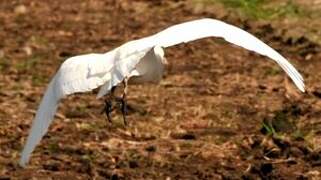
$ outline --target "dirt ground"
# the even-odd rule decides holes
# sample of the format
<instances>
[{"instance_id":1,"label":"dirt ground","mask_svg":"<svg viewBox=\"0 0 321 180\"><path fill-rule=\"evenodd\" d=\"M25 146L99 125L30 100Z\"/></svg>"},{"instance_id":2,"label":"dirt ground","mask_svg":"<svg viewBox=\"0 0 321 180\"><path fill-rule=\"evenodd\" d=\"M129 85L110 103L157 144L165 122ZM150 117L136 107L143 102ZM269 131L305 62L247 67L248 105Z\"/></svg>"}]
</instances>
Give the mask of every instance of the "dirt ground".
<instances>
[{"instance_id":1,"label":"dirt ground","mask_svg":"<svg viewBox=\"0 0 321 180\"><path fill-rule=\"evenodd\" d=\"M254 19L239 15L235 9L226 8L223 4L216 2L211 3L192 0L151 1L143 0L90 0L86 1L72 0L39 1L34 0L0 1L0 179L119 179L321 179L321 74L320 30L321 17L314 13L308 16L285 16L272 19ZM34 115L48 82L64 60L70 56L94 52L100 53L108 51L127 41L155 33L173 24L203 17L216 18L238 26L254 34L288 58L302 74L306 81L307 94L299 93L276 63L266 58L216 39L211 38L167 48L166 55L169 62L164 78L159 85L134 85L129 88L128 102L130 107L128 116L129 126L124 126L119 112L113 114L113 124L108 123L105 116L99 112L103 109L103 101L96 99L94 93L72 95L61 102L54 123L50 126L50 130L37 147L33 154L29 165L23 169L17 163ZM320 2L316 0L308 0L313 4L313 12L317 8ZM308 7L305 1L294 1L304 8Z\"/></svg>"}]
</instances>

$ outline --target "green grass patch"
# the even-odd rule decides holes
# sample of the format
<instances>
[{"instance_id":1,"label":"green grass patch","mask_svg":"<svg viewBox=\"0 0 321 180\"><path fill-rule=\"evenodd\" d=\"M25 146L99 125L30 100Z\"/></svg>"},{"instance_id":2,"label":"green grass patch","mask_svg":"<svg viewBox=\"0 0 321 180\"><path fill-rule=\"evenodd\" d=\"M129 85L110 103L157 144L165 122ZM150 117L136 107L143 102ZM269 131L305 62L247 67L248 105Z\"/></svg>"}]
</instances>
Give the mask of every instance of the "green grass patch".
<instances>
[{"instance_id":1,"label":"green grass patch","mask_svg":"<svg viewBox=\"0 0 321 180\"><path fill-rule=\"evenodd\" d=\"M99 124L95 122L96 123L80 123L76 125L79 130L87 132L97 132L98 129L100 129L104 128L105 124Z\"/></svg>"},{"instance_id":2,"label":"green grass patch","mask_svg":"<svg viewBox=\"0 0 321 180\"><path fill-rule=\"evenodd\" d=\"M305 136L306 136L303 132L298 129L291 134L291 135L294 140L305 140Z\"/></svg>"},{"instance_id":3,"label":"green grass patch","mask_svg":"<svg viewBox=\"0 0 321 180\"><path fill-rule=\"evenodd\" d=\"M45 84L47 84L47 77L43 76L39 74L33 74L32 77L32 85L35 86L41 86Z\"/></svg>"},{"instance_id":4,"label":"green grass patch","mask_svg":"<svg viewBox=\"0 0 321 180\"><path fill-rule=\"evenodd\" d=\"M271 68L267 68L264 73L266 77L267 76L275 76L281 73L282 72L280 68L276 67L269 67Z\"/></svg>"},{"instance_id":5,"label":"green grass patch","mask_svg":"<svg viewBox=\"0 0 321 180\"><path fill-rule=\"evenodd\" d=\"M47 47L49 45L49 41L46 37L40 36L32 36L29 41L33 44L35 44L42 47Z\"/></svg>"},{"instance_id":6,"label":"green grass patch","mask_svg":"<svg viewBox=\"0 0 321 180\"><path fill-rule=\"evenodd\" d=\"M244 14L251 17L258 18L264 18L270 15L271 12L266 10L263 10L262 5L264 2L264 0L213 0L221 3L226 7L230 8L234 8L238 9Z\"/></svg>"},{"instance_id":7,"label":"green grass patch","mask_svg":"<svg viewBox=\"0 0 321 180\"><path fill-rule=\"evenodd\" d=\"M271 123L263 122L262 121L262 126L261 131L265 132L263 133L269 136L275 136L277 135L276 131Z\"/></svg>"},{"instance_id":8,"label":"green grass patch","mask_svg":"<svg viewBox=\"0 0 321 180\"><path fill-rule=\"evenodd\" d=\"M310 13L295 3L291 0L284 2L273 3L273 1L263 0L200 0L197 2L207 3L205 4L215 3L219 3L223 4L226 8L231 9L236 9L239 14L246 17L256 19L272 19L284 17L291 17L295 16L299 17L309 15Z\"/></svg>"},{"instance_id":9,"label":"green grass patch","mask_svg":"<svg viewBox=\"0 0 321 180\"><path fill-rule=\"evenodd\" d=\"M35 67L40 60L40 57L36 56L33 56L29 59L28 59L16 64L15 67L18 71L20 73L26 73L28 71L32 70L34 67L35 69Z\"/></svg>"},{"instance_id":10,"label":"green grass patch","mask_svg":"<svg viewBox=\"0 0 321 180\"><path fill-rule=\"evenodd\" d=\"M48 144L47 148L48 146L47 150L49 151L49 153L53 154L59 152L60 150L60 148L58 144L56 143L51 143L49 144Z\"/></svg>"}]
</instances>

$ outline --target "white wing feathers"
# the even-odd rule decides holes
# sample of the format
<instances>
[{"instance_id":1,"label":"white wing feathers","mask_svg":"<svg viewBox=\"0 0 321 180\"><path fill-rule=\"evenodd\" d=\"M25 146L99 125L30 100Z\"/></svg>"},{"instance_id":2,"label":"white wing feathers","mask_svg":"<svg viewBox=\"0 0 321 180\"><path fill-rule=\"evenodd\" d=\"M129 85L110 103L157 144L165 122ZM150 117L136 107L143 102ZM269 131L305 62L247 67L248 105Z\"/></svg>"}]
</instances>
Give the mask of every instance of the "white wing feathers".
<instances>
[{"instance_id":1,"label":"white wing feathers","mask_svg":"<svg viewBox=\"0 0 321 180\"><path fill-rule=\"evenodd\" d=\"M249 33L241 29L218 20L205 18L205 19L191 21L172 26L156 34L142 39L131 41L119 47L114 51L118 51L121 57L116 59L122 59L126 57L132 57L139 52L142 54L138 57L143 57L151 48L155 46L168 47L182 43L186 43L192 41L208 37L220 37L231 43L265 56L266 56L272 59L280 65L290 77L300 90L304 92L304 84L302 76L300 74L286 59L273 49L257 38ZM108 86L106 85L101 89L97 96L98 98L108 93L111 88L119 83L121 80L120 81L110 82ZM131 61L130 64L133 69L140 59L136 59L135 63ZM129 61L123 61L127 63L116 63L120 66L125 64L128 65ZM119 68L113 68L118 72ZM131 72L127 72L128 75ZM125 77L124 75L121 79Z\"/></svg>"},{"instance_id":2,"label":"white wing feathers","mask_svg":"<svg viewBox=\"0 0 321 180\"><path fill-rule=\"evenodd\" d=\"M103 60L109 61L103 57L105 56L98 54L87 54L89 55L76 56L69 59L64 62L54 77L51 81L44 95L32 124L32 127L25 146L22 153L20 161L20 165L23 166L28 162L30 155L43 136L47 131L49 126L52 121L59 103L60 99L67 95L71 94L75 92L83 92L88 91L100 86L104 83L103 79L104 75L103 73L97 73L89 76L89 73L92 68L93 63L97 62L97 64L104 62Z\"/></svg>"},{"instance_id":3,"label":"white wing feathers","mask_svg":"<svg viewBox=\"0 0 321 180\"><path fill-rule=\"evenodd\" d=\"M218 20L205 18L207 19L196 20L172 26L160 32L154 36L154 40L157 46L167 47L175 45L181 43L186 43L195 40L208 37L219 37L223 38L227 41L234 44L268 57L272 59L278 63L285 71L290 77L300 90L304 92L304 85L302 76L299 73L286 59L273 49L257 38L249 33L237 27L228 24Z\"/></svg>"},{"instance_id":4,"label":"white wing feathers","mask_svg":"<svg viewBox=\"0 0 321 180\"><path fill-rule=\"evenodd\" d=\"M29 136L28 135L27 141L22 152L21 158L19 162L21 166L25 166L29 159L30 155L45 133L46 133L49 126L51 122L52 121L57 108L60 97L59 96L60 93L58 92L57 91L55 78L53 78L51 82L50 82L47 90L40 104L39 109L33 121Z\"/></svg>"},{"instance_id":5,"label":"white wing feathers","mask_svg":"<svg viewBox=\"0 0 321 180\"><path fill-rule=\"evenodd\" d=\"M59 100L65 96L73 93L90 91L100 86L104 85L99 92L98 97L102 96L109 92L111 88L120 82L132 72L137 64L145 55L149 51L155 46L167 47L175 45L180 43L184 43L203 38L210 37L219 37L223 38L227 41L270 58L277 62L283 68L300 90L304 92L304 85L302 76L297 71L285 58L267 45L252 35L236 27L214 19L200 19L172 26L154 35L141 39L128 42L117 48L104 54L90 54L72 57L65 61L61 66L57 73L51 81L45 94L42 100L32 125L32 127L22 154L20 165L25 166L29 159L30 155L43 136L46 132L53 118L57 108Z\"/></svg>"}]
</instances>

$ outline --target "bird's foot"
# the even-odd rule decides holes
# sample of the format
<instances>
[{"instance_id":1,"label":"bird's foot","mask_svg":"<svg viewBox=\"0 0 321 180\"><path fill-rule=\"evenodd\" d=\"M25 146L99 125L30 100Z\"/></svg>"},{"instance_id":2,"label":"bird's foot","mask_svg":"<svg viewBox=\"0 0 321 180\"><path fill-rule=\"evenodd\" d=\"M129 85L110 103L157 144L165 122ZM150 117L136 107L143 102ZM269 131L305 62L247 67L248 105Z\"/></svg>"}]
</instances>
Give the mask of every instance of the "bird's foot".
<instances>
[{"instance_id":1,"label":"bird's foot","mask_svg":"<svg viewBox=\"0 0 321 180\"><path fill-rule=\"evenodd\" d=\"M127 122L126 116L127 114L127 104L126 100L127 88L127 79L126 77L123 81L124 88L122 97L117 97L114 95L116 87L115 85L111 90L110 96L105 100L105 106L101 113L105 113L109 122L112 123L111 116L112 111L114 110L112 102L112 100L115 100L119 105L119 107L123 117L123 122L126 127L128 123Z\"/></svg>"},{"instance_id":2,"label":"bird's foot","mask_svg":"<svg viewBox=\"0 0 321 180\"><path fill-rule=\"evenodd\" d=\"M121 97L115 97L116 105L118 105L123 117L123 122L126 127L128 125L126 117L127 113L127 104L126 99L125 99ZM111 123L112 123L112 118L111 114L115 108L114 109L112 101L111 99L107 99L106 101L105 99L105 105L101 113L105 113L107 117L108 122Z\"/></svg>"},{"instance_id":3,"label":"bird's foot","mask_svg":"<svg viewBox=\"0 0 321 180\"><path fill-rule=\"evenodd\" d=\"M111 99L107 99L106 101L105 99L105 104L104 108L101 113L105 113L107 117L109 123L112 123L111 114L113 110L112 104L112 100Z\"/></svg>"}]
</instances>

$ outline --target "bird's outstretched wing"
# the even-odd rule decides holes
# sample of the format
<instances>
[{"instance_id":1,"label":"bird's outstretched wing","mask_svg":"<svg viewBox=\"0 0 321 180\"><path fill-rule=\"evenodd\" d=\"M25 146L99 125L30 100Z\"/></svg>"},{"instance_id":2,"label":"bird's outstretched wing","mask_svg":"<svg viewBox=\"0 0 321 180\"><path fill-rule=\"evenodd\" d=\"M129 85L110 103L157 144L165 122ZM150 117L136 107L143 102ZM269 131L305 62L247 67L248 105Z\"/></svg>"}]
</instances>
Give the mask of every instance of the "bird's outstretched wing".
<instances>
[{"instance_id":1,"label":"bird's outstretched wing","mask_svg":"<svg viewBox=\"0 0 321 180\"><path fill-rule=\"evenodd\" d=\"M87 55L76 56L68 59L63 63L58 71L49 84L33 121L31 130L26 143L23 150L20 161L20 165L24 166L28 161L31 153L39 142L43 136L47 131L50 124L53 119L55 113L60 99L69 94L77 92L84 92L90 90L99 86L103 84L103 79L109 77L104 77L105 74L101 73L97 73L93 75L89 76L90 72L96 66L98 66L104 62L104 60L108 62L114 60L111 58L108 59L108 55L96 54L89 54Z\"/></svg>"},{"instance_id":2,"label":"bird's outstretched wing","mask_svg":"<svg viewBox=\"0 0 321 180\"><path fill-rule=\"evenodd\" d=\"M29 135L20 160L20 165L23 166L29 161L30 154L46 132L52 120L57 108L60 99L67 95L79 92L85 92L96 88L104 84L108 84L107 88L101 95L108 92L110 88L116 85L132 72L139 61L152 47L157 46L167 47L207 37L221 37L232 43L266 56L276 61L286 72L301 91L304 91L304 85L302 77L297 71L287 60L274 50L267 45L250 34L236 27L214 19L201 19L179 24L168 28L154 35L137 40L131 41L111 51L104 54L91 54L73 57L65 61L61 66L57 73L51 81L37 111L36 115L33 121L32 127Z\"/></svg>"},{"instance_id":3,"label":"bird's outstretched wing","mask_svg":"<svg viewBox=\"0 0 321 180\"><path fill-rule=\"evenodd\" d=\"M299 89L303 92L305 91L303 79L299 72L281 55L273 49L257 38L249 33L239 28L234 26L215 19L206 18L204 19L196 20L172 26L154 35L152 39L158 46L167 47L182 43L185 43L199 39L207 37L218 37L223 38L227 41L234 44L262 55L266 56L270 58L279 64L282 68L290 77Z\"/></svg>"},{"instance_id":4,"label":"bird's outstretched wing","mask_svg":"<svg viewBox=\"0 0 321 180\"><path fill-rule=\"evenodd\" d=\"M273 49L257 38L249 33L239 28L215 19L205 18L204 19L196 20L187 22L172 26L156 34L137 40L131 41L121 46L117 49L122 56L125 57L139 52L144 54L153 47L157 46L164 47L170 47L181 43L185 43L196 40L209 37L220 37L231 43L265 56L269 57L280 65L283 70L287 73L299 89L303 92L305 91L303 79L299 72L281 55ZM126 76L118 76L106 82L106 83L100 91L97 97L101 97L108 93L111 88L119 83ZM136 61L128 61L124 60L117 65L119 66L127 65L130 64L132 68L138 63L139 59ZM114 75L118 72L120 68L115 67L112 74Z\"/></svg>"}]
</instances>

